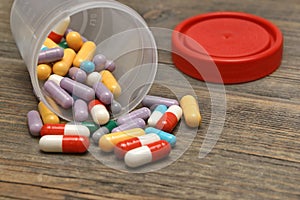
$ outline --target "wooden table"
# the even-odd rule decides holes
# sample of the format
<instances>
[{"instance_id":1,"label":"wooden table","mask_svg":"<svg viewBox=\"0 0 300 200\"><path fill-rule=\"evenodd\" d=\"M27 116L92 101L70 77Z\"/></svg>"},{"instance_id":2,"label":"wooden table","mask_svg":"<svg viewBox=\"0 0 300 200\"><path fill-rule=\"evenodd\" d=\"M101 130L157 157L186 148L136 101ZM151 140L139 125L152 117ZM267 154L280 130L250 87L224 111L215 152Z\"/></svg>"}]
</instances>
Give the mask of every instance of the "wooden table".
<instances>
[{"instance_id":1,"label":"wooden table","mask_svg":"<svg viewBox=\"0 0 300 200\"><path fill-rule=\"evenodd\" d=\"M0 5L0 65L1 71L0 78L0 122L1 126L0 141L0 199L141 199L281 199L300 199L300 72L299 68L300 62L300 8L298 0L288 0L284 1L276 0L252 1L225 0L201 1L185 0L150 0L121 0L121 2L131 7L143 16L149 25L153 27L162 27L172 29L181 21L196 14L214 11L239 11L251 13L265 18L271 21L280 28L284 36L284 54L281 67L274 73L263 79L249 83L226 86L227 113L224 128L218 142L209 155L202 159L198 159L199 149L204 140L210 121L211 111L209 95L205 84L185 76L194 88L199 97L203 118L203 122L193 143L181 157L169 166L157 171L139 174L127 173L112 169L100 163L89 153L83 156L54 154L42 154L38 148L38 139L31 137L28 132L26 121L27 112L37 107L37 102L33 94L30 79L25 65L21 58L10 31L9 16L12 0L1 0ZM171 56L167 53L161 53L160 62L171 65Z\"/></svg>"}]
</instances>

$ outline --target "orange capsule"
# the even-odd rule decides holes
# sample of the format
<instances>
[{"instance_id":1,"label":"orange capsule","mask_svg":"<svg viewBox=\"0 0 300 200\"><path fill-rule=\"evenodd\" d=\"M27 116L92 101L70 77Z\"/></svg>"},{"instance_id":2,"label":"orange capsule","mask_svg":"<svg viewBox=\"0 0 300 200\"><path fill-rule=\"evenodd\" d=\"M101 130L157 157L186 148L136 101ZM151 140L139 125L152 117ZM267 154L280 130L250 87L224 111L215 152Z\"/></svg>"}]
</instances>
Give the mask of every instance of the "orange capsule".
<instances>
[{"instance_id":1,"label":"orange capsule","mask_svg":"<svg viewBox=\"0 0 300 200\"><path fill-rule=\"evenodd\" d=\"M69 33L68 33L66 37L66 39L68 46L74 50L74 51L78 52L81 48L84 43L81 36L78 32L73 31Z\"/></svg>"},{"instance_id":2,"label":"orange capsule","mask_svg":"<svg viewBox=\"0 0 300 200\"><path fill-rule=\"evenodd\" d=\"M94 55L96 50L96 46L94 42L88 41L84 43L79 51L76 56L73 62L73 65L77 67L80 67L81 62L88 60L91 61Z\"/></svg>"},{"instance_id":3,"label":"orange capsule","mask_svg":"<svg viewBox=\"0 0 300 200\"><path fill-rule=\"evenodd\" d=\"M41 64L37 66L37 76L39 80L45 80L51 75L52 71L52 70L51 66L50 66L46 64Z\"/></svg>"},{"instance_id":4,"label":"orange capsule","mask_svg":"<svg viewBox=\"0 0 300 200\"><path fill-rule=\"evenodd\" d=\"M119 84L116 79L111 72L107 70L104 70L100 72L100 74L102 78L101 80L104 85L112 92L115 98L118 98L120 96L121 92L121 88Z\"/></svg>"},{"instance_id":5,"label":"orange capsule","mask_svg":"<svg viewBox=\"0 0 300 200\"><path fill-rule=\"evenodd\" d=\"M68 48L64 50L64 55L61 61L56 62L53 66L53 73L61 76L65 76L68 72L73 63L73 61L76 55L76 53L73 49L69 48Z\"/></svg>"},{"instance_id":6,"label":"orange capsule","mask_svg":"<svg viewBox=\"0 0 300 200\"><path fill-rule=\"evenodd\" d=\"M50 110L49 110L43 102L40 102L38 105L38 109L40 114L42 118L43 123L46 124L59 124L60 121L57 115L56 115Z\"/></svg>"}]
</instances>

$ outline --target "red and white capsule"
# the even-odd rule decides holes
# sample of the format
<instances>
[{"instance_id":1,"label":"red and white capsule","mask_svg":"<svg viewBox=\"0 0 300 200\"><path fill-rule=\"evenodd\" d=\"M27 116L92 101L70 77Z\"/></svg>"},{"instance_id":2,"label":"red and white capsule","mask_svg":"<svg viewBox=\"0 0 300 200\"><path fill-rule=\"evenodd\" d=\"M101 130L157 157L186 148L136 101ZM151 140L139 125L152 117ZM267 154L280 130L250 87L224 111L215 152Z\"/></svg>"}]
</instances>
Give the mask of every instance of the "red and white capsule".
<instances>
[{"instance_id":1,"label":"red and white capsule","mask_svg":"<svg viewBox=\"0 0 300 200\"><path fill-rule=\"evenodd\" d=\"M181 119L182 115L182 108L177 105L173 105L168 108L168 109L156 124L156 128L164 131L167 132L171 133L176 126L179 120Z\"/></svg>"},{"instance_id":2,"label":"red and white capsule","mask_svg":"<svg viewBox=\"0 0 300 200\"><path fill-rule=\"evenodd\" d=\"M139 147L147 145L160 140L160 138L157 134L153 133L151 133L149 134L137 137L132 138L127 140L122 141L117 144L114 149L115 156L120 159L123 159L126 153L131 150Z\"/></svg>"},{"instance_id":3,"label":"red and white capsule","mask_svg":"<svg viewBox=\"0 0 300 200\"><path fill-rule=\"evenodd\" d=\"M126 153L125 156L124 160L126 165L133 168L141 166L150 163L160 160L166 157L170 154L171 148L170 144L167 141L161 140L158 141L145 146L139 147L131 150Z\"/></svg>"},{"instance_id":4,"label":"red and white capsule","mask_svg":"<svg viewBox=\"0 0 300 200\"><path fill-rule=\"evenodd\" d=\"M57 24L48 36L48 38L49 38L55 42L56 43L60 43L60 42L62 39L69 25L71 20L70 17L66 17L66 18Z\"/></svg>"},{"instance_id":5,"label":"red and white capsule","mask_svg":"<svg viewBox=\"0 0 300 200\"><path fill-rule=\"evenodd\" d=\"M103 103L102 103L98 100L92 100L89 104L89 110L94 122L97 124L102 125L106 124L109 121L110 117L109 113Z\"/></svg>"},{"instance_id":6,"label":"red and white capsule","mask_svg":"<svg viewBox=\"0 0 300 200\"><path fill-rule=\"evenodd\" d=\"M89 147L90 143L88 138L84 136L79 136L59 135L46 135L40 138L39 145L40 150L44 152L59 153L83 153L87 151Z\"/></svg>"},{"instance_id":7,"label":"red and white capsule","mask_svg":"<svg viewBox=\"0 0 300 200\"><path fill-rule=\"evenodd\" d=\"M88 128L87 127L83 125L69 124L46 124L41 128L40 133L41 136L48 135L78 135L88 137L90 136L90 132Z\"/></svg>"}]
</instances>

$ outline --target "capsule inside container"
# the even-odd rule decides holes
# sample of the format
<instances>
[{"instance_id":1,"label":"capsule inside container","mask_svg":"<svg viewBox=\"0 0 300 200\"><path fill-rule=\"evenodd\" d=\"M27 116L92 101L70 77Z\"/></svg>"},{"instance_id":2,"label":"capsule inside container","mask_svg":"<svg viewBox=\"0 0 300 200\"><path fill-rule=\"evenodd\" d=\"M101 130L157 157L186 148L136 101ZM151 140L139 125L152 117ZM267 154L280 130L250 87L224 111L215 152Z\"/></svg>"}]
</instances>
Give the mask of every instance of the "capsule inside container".
<instances>
[{"instance_id":1,"label":"capsule inside container","mask_svg":"<svg viewBox=\"0 0 300 200\"><path fill-rule=\"evenodd\" d=\"M38 56L45 40L54 27L61 21L70 15L71 21L69 27L97 45L96 54L101 54L105 55L107 59L114 61L117 67L113 73L122 88L122 93L116 100L121 104L122 110L115 118L135 108L142 100L148 92L155 77L157 69L157 50L154 38L142 17L136 12L130 8L118 2L105 0L80 0L76 1L70 0L63 1L57 0L46 0L40 3L33 0L24 1L20 0L15 0L11 13L11 28L16 41L17 45L29 71L34 91L38 99L42 101L54 112L62 118L69 121L73 121L73 115L72 108L68 109L63 108L53 101L43 87L44 81L38 81L36 69L38 64Z\"/></svg>"}]
</instances>

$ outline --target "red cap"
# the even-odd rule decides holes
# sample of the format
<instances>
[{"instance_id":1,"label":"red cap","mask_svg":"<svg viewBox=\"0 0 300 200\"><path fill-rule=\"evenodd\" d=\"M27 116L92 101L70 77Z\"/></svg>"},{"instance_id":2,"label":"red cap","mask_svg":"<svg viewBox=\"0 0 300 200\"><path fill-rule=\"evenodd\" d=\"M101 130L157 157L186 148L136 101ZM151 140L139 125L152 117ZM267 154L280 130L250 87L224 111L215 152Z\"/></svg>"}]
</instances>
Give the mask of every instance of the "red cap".
<instances>
[{"instance_id":1,"label":"red cap","mask_svg":"<svg viewBox=\"0 0 300 200\"><path fill-rule=\"evenodd\" d=\"M172 55L173 61L177 68L183 72L197 79L209 82L230 84L246 82L259 79L268 75L277 69L280 65L282 57L283 45L283 37L280 30L270 22L260 17L249 14L237 12L216 12L195 16L188 19L179 24L175 29L172 36Z\"/></svg>"}]
</instances>

